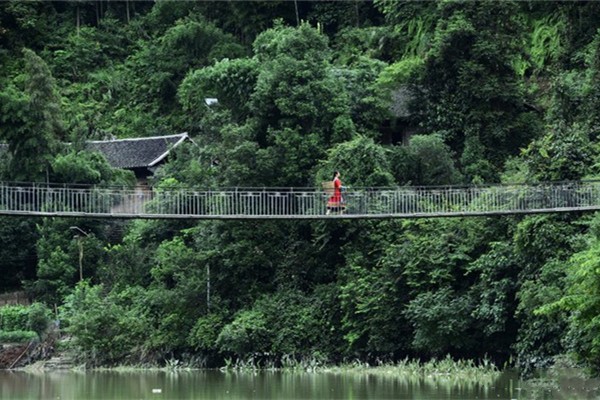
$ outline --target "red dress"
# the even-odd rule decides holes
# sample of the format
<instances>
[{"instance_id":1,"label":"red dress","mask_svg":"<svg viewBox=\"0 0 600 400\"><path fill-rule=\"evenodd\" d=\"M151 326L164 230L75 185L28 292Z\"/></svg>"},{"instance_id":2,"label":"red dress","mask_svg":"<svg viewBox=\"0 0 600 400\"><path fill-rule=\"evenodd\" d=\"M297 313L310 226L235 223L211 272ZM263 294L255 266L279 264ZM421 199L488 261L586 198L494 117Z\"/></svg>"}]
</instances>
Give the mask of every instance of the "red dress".
<instances>
[{"instance_id":1,"label":"red dress","mask_svg":"<svg viewBox=\"0 0 600 400\"><path fill-rule=\"evenodd\" d=\"M342 206L343 201L342 197L341 192L342 183L340 179L336 177L333 181L333 195L329 198L328 203L328 207L338 207Z\"/></svg>"}]
</instances>

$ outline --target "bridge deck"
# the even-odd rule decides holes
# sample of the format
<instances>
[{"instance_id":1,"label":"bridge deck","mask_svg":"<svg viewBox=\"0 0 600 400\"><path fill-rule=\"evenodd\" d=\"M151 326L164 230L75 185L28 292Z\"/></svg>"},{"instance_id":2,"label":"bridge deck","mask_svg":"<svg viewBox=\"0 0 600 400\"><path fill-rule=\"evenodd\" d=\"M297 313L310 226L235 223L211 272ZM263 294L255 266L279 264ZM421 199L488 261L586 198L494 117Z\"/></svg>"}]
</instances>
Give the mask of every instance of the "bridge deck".
<instances>
[{"instance_id":1,"label":"bridge deck","mask_svg":"<svg viewBox=\"0 0 600 400\"><path fill-rule=\"evenodd\" d=\"M318 188L242 188L205 190L156 188L152 190L36 184L0 183L0 215L127 218L212 219L316 219L413 218L547 213L600 210L600 181L565 182L535 185L507 185L460 187L423 187L363 188L348 190L344 195L346 209L344 213L338 212L326 213L328 194Z\"/></svg>"}]
</instances>

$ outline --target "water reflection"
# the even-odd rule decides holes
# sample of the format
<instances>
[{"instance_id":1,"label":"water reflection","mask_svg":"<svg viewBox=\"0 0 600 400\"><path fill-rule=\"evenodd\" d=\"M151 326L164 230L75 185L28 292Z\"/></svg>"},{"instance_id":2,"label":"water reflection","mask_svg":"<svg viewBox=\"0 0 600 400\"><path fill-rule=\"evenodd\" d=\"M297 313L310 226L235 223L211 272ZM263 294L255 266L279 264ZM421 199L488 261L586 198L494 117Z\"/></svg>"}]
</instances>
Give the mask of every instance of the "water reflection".
<instances>
[{"instance_id":1,"label":"water reflection","mask_svg":"<svg viewBox=\"0 0 600 400\"><path fill-rule=\"evenodd\" d=\"M206 370L202 371L136 371L130 372L98 371L83 372L71 371L60 371L40 373L0 371L0 399L23 400L28 399L180 399L468 399L528 399L532 398L573 399L597 399L600 394L598 381L571 376L546 376L530 382L522 382L515 373L506 372L495 378L481 381L453 376L400 376L396 374L337 372L304 373L298 372L226 372Z\"/></svg>"}]
</instances>

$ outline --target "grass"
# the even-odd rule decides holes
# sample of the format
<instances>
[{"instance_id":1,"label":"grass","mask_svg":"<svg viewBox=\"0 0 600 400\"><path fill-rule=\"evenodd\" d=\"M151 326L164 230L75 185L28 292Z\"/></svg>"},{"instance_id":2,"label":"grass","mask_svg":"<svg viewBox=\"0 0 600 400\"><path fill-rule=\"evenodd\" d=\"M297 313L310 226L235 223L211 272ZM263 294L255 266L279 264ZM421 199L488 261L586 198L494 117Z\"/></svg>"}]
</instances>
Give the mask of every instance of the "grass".
<instances>
[{"instance_id":1,"label":"grass","mask_svg":"<svg viewBox=\"0 0 600 400\"><path fill-rule=\"evenodd\" d=\"M485 380L489 381L497 378L501 371L492 363L485 359L478 363L472 360L455 360L448 356L439 360L435 359L425 362L417 360L406 359L396 362L379 362L374 365L356 360L350 363L338 365L327 365L322 359L312 358L298 358L284 354L279 363L268 361L259 362L256 358L239 359L234 362L230 359L226 360L226 365L220 370L245 372L262 370L271 371L295 372L336 373L344 374L351 373L388 376L423 377L480 381Z\"/></svg>"},{"instance_id":2,"label":"grass","mask_svg":"<svg viewBox=\"0 0 600 400\"><path fill-rule=\"evenodd\" d=\"M420 377L447 377L458 378L462 380L467 379L481 380L490 378L494 379L502 372L492 363L488 360L482 360L479 364L472 360L455 360L448 356L440 360L434 359L424 362L417 360L411 360L407 358L397 362L383 362L376 365L370 365L366 363L357 362L347 365L337 367L329 368L329 371L336 372L353 372L383 375L396 375Z\"/></svg>"}]
</instances>

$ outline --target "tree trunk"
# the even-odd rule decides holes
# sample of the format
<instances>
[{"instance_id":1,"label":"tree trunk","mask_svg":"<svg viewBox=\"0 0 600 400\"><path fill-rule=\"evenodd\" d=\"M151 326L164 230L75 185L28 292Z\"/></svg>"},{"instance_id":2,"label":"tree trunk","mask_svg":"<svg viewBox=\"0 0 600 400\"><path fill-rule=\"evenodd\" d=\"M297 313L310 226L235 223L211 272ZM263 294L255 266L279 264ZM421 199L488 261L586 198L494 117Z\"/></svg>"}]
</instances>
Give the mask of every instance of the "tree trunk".
<instances>
[{"instance_id":1,"label":"tree trunk","mask_svg":"<svg viewBox=\"0 0 600 400\"><path fill-rule=\"evenodd\" d=\"M299 18L299 14L297 0L294 0L295 10L295 12L297 25L298 27L300 23Z\"/></svg>"}]
</instances>

